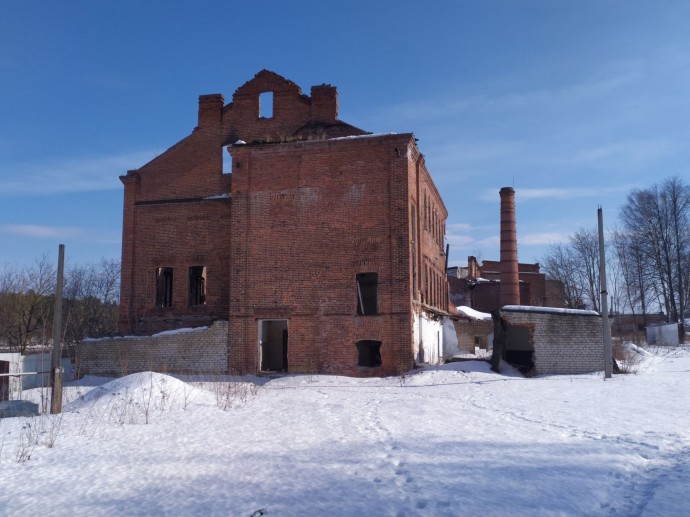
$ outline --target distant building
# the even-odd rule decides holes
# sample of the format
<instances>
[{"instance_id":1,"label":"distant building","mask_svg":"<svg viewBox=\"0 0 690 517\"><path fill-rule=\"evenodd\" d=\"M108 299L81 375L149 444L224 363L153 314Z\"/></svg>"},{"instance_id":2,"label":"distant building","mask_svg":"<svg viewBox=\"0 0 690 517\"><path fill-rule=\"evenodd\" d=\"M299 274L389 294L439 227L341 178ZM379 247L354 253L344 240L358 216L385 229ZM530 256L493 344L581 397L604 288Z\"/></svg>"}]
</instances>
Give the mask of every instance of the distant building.
<instances>
[{"instance_id":1,"label":"distant building","mask_svg":"<svg viewBox=\"0 0 690 517\"><path fill-rule=\"evenodd\" d=\"M217 320L228 320L226 370L240 374L266 371L323 372L358 375L398 374L408 370L416 362L438 360L444 337L440 320L449 310L443 246L447 211L411 133L374 135L338 120L338 91L331 85L312 86L311 95L304 95L298 85L266 69L236 90L229 105L220 94L199 96L198 125L193 132L147 164L122 176L124 200L121 301L119 323L121 333L144 334L179 328L205 326Z\"/></svg>"},{"instance_id":2,"label":"distant building","mask_svg":"<svg viewBox=\"0 0 690 517\"><path fill-rule=\"evenodd\" d=\"M467 267L454 267L448 269L448 279L451 304L455 306L464 305L483 312L488 312L500 309L500 262L484 260L480 266L475 257L469 256ZM547 279L544 273L540 273L539 264L518 263L518 271L520 300L519 305L565 308L565 298L561 281Z\"/></svg>"}]
</instances>

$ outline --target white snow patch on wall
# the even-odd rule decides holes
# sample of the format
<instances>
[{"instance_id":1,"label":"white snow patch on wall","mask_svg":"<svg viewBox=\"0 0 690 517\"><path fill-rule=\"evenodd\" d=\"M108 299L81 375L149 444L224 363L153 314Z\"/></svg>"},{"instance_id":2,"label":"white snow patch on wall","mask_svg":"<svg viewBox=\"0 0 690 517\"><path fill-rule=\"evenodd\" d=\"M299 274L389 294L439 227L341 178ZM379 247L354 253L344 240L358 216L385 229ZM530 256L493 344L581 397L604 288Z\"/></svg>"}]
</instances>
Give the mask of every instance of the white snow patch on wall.
<instances>
[{"instance_id":1,"label":"white snow patch on wall","mask_svg":"<svg viewBox=\"0 0 690 517\"><path fill-rule=\"evenodd\" d=\"M416 364L440 364L443 354L444 325L442 321L432 319L425 313L421 313L416 316L414 323L414 352Z\"/></svg>"}]
</instances>

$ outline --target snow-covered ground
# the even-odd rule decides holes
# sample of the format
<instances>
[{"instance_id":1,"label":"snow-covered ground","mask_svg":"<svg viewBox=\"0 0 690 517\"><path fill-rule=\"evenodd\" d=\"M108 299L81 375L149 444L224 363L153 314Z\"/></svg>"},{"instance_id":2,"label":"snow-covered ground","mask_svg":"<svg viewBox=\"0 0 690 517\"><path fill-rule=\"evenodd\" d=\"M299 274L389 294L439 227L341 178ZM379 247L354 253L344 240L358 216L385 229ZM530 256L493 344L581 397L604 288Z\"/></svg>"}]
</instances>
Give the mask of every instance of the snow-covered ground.
<instances>
[{"instance_id":1,"label":"snow-covered ground","mask_svg":"<svg viewBox=\"0 0 690 517\"><path fill-rule=\"evenodd\" d=\"M65 390L65 411L62 415L0 419L0 515L201 515L205 516L296 515L689 515L690 507L690 346L642 354L638 373L604 381L601 374L523 378L508 370L501 374L491 373L486 362L464 362L424 369L401 378L356 379L332 376L292 376L254 383L186 382L161 374L137 374L110 382L88 378ZM40 400L40 391L24 394Z\"/></svg>"}]
</instances>

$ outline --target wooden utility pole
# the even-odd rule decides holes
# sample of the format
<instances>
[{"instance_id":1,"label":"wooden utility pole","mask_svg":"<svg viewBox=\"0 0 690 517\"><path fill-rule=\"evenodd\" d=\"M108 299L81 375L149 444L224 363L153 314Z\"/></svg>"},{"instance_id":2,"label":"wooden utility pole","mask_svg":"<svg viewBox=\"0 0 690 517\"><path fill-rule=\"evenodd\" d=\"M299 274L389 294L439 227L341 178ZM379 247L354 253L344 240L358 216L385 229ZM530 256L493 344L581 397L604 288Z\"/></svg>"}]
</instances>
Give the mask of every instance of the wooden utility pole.
<instances>
[{"instance_id":1,"label":"wooden utility pole","mask_svg":"<svg viewBox=\"0 0 690 517\"><path fill-rule=\"evenodd\" d=\"M54 306L53 331L53 344L51 366L51 386L52 390L51 405L51 414L56 414L61 413L62 407L62 386L63 380L60 366L61 352L62 310L63 277L64 269L64 253L65 245L59 244L59 251L57 277Z\"/></svg>"},{"instance_id":2,"label":"wooden utility pole","mask_svg":"<svg viewBox=\"0 0 690 517\"><path fill-rule=\"evenodd\" d=\"M600 206L598 212L599 252L600 262L599 267L601 299L601 306L603 333L604 365L605 379L611 378L612 374L612 351L610 327L608 312L605 253L603 222L603 212Z\"/></svg>"}]
</instances>

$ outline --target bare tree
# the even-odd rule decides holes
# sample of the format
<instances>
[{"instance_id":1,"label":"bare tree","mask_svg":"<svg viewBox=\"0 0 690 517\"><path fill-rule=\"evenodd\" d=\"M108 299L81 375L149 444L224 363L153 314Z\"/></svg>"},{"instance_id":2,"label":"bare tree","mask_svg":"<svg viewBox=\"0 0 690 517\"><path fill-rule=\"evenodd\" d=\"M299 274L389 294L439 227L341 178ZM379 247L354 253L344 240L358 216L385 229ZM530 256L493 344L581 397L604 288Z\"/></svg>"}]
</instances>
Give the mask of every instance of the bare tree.
<instances>
[{"instance_id":1,"label":"bare tree","mask_svg":"<svg viewBox=\"0 0 690 517\"><path fill-rule=\"evenodd\" d=\"M582 288L585 303L592 309L598 312L600 311L600 293L599 270L599 249L598 234L596 229L588 230L580 228L570 239L570 247L572 248L575 262L577 266L575 273L579 278L579 282Z\"/></svg>"},{"instance_id":2,"label":"bare tree","mask_svg":"<svg viewBox=\"0 0 690 517\"><path fill-rule=\"evenodd\" d=\"M0 282L0 312L2 323L0 323L0 339L4 340L10 349L24 353L31 344L44 344L50 339L51 329L51 314L53 303L51 295L54 291L55 275L55 270L45 254L41 259L36 261L33 266L22 269L6 267Z\"/></svg>"},{"instance_id":3,"label":"bare tree","mask_svg":"<svg viewBox=\"0 0 690 517\"><path fill-rule=\"evenodd\" d=\"M102 259L99 264L77 265L70 268L66 276L65 301L66 309L63 341L67 343L75 343L87 337L98 337L116 334L119 291L120 267L119 261Z\"/></svg>"},{"instance_id":4,"label":"bare tree","mask_svg":"<svg viewBox=\"0 0 690 517\"><path fill-rule=\"evenodd\" d=\"M684 319L688 302L688 285L690 273L688 266L690 251L690 188L678 178L668 178L660 185L654 185L648 189L634 190L629 194L625 205L621 209L620 218L626 234L640 246L641 258L647 269L653 271L651 278L651 288L658 298L670 320L680 324L681 338L684 334Z\"/></svg>"},{"instance_id":5,"label":"bare tree","mask_svg":"<svg viewBox=\"0 0 690 517\"><path fill-rule=\"evenodd\" d=\"M6 266L0 275L0 344L24 354L30 346L48 346L52 338L52 315L56 279L55 268L45 255L31 267L19 268ZM68 344L77 342L86 337L96 337L112 335L116 332L120 270L119 260L103 260L98 264L76 265L68 270L63 293L64 320L62 341Z\"/></svg>"},{"instance_id":6,"label":"bare tree","mask_svg":"<svg viewBox=\"0 0 690 517\"><path fill-rule=\"evenodd\" d=\"M584 304L583 297L583 288L579 281L578 266L573 251L569 246L559 243L549 247L540 263L541 268L549 279L558 280L563 283L565 299L564 301L567 308L582 308Z\"/></svg>"}]
</instances>

